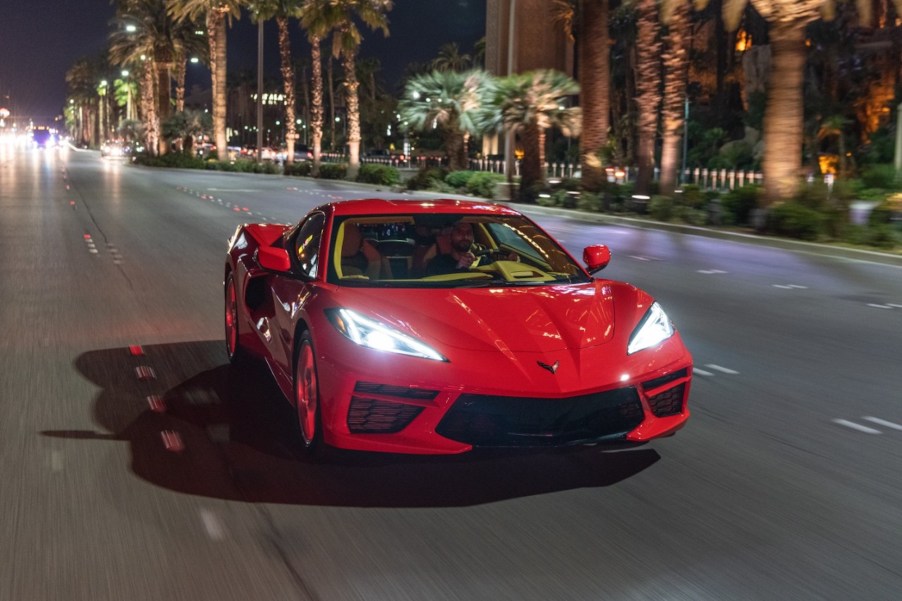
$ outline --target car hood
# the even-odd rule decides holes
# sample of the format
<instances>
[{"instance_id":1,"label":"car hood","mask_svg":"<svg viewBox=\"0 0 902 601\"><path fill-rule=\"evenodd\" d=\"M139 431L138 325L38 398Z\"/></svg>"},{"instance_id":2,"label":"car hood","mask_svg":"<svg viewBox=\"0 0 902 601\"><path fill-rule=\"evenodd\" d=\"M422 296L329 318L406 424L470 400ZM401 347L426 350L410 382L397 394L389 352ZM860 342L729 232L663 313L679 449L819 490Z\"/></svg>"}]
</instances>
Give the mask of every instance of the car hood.
<instances>
[{"instance_id":1,"label":"car hood","mask_svg":"<svg viewBox=\"0 0 902 601\"><path fill-rule=\"evenodd\" d=\"M535 352L582 349L608 342L614 335L614 295L610 282L597 281L575 285L528 287L433 289L382 289L377 292L372 289L343 289L341 304L383 321L426 342L474 351Z\"/></svg>"}]
</instances>

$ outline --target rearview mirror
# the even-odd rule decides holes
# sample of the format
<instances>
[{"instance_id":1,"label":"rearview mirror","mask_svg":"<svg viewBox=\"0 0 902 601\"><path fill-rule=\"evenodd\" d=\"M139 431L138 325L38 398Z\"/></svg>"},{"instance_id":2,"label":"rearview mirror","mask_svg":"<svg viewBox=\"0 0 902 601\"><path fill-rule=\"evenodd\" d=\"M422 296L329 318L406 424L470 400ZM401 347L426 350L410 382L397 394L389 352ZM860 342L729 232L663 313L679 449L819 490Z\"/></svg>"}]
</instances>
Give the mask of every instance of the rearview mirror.
<instances>
[{"instance_id":1,"label":"rearview mirror","mask_svg":"<svg viewBox=\"0 0 902 601\"><path fill-rule=\"evenodd\" d=\"M611 253L609 248L605 245L593 245L585 248L583 252L583 260L587 267L588 273L593 274L605 268L609 263L611 259Z\"/></svg>"},{"instance_id":2,"label":"rearview mirror","mask_svg":"<svg viewBox=\"0 0 902 601\"><path fill-rule=\"evenodd\" d=\"M289 254L285 249L269 246L259 247L257 254L257 262L263 268L270 271L279 272L287 272L291 270L291 264Z\"/></svg>"}]
</instances>

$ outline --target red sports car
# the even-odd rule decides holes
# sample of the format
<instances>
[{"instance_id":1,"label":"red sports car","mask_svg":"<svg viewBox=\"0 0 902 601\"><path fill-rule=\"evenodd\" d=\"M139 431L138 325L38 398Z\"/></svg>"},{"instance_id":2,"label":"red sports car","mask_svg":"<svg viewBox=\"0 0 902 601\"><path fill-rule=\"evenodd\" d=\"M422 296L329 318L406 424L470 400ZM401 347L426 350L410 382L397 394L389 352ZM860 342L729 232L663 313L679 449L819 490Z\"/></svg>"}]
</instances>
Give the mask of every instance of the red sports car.
<instances>
[{"instance_id":1,"label":"red sports car","mask_svg":"<svg viewBox=\"0 0 902 601\"><path fill-rule=\"evenodd\" d=\"M296 407L301 436L309 450L325 445L355 450L431 454L463 453L475 447L559 446L603 442L641 442L672 434L687 422L692 359L662 307L647 293L629 284L591 276L609 263L611 251L601 244L584 249L584 268L536 223L509 207L484 202L391 200L361 200L330 203L310 211L297 225L249 224L240 226L230 241L224 272L226 351L233 362L252 354L263 358L285 396Z\"/></svg>"}]
</instances>

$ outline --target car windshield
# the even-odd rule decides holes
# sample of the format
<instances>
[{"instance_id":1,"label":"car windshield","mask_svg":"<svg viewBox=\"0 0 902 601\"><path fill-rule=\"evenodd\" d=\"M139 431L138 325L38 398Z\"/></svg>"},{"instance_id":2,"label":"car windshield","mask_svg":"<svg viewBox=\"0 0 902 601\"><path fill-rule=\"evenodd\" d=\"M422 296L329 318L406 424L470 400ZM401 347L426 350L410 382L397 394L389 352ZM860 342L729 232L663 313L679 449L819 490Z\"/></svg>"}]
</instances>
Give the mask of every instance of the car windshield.
<instances>
[{"instance_id":1,"label":"car windshield","mask_svg":"<svg viewBox=\"0 0 902 601\"><path fill-rule=\"evenodd\" d=\"M332 229L330 265L327 279L332 283L344 286L366 287L441 288L535 286L588 282L590 278L553 239L527 218L513 215L416 214L418 215L358 216L336 219Z\"/></svg>"}]
</instances>

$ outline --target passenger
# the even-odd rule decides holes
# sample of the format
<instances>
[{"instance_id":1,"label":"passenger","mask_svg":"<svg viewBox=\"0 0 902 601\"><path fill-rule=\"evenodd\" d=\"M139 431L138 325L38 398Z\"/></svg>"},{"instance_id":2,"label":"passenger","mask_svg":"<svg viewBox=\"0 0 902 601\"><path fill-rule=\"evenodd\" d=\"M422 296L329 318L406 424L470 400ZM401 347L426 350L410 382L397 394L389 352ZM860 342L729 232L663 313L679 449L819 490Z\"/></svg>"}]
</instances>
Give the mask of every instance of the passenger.
<instances>
[{"instance_id":1,"label":"passenger","mask_svg":"<svg viewBox=\"0 0 902 601\"><path fill-rule=\"evenodd\" d=\"M373 243L363 238L359 228L356 224L348 223L344 227L341 259L342 275L364 275L371 279L379 279L382 264L382 258L380 253Z\"/></svg>"}]
</instances>

